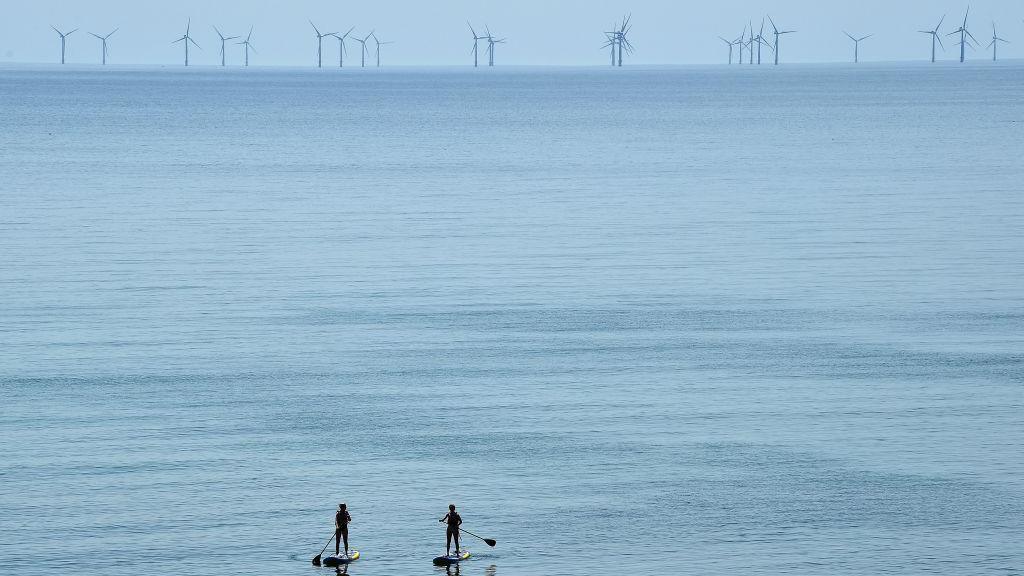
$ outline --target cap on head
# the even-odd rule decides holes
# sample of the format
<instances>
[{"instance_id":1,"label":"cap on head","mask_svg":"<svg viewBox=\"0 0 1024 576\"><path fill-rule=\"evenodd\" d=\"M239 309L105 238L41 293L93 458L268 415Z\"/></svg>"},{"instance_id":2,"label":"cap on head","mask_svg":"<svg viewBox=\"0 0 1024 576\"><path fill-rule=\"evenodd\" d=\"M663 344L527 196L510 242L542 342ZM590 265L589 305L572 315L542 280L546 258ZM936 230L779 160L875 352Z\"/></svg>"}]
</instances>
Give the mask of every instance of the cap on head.
<instances>
[{"instance_id":1,"label":"cap on head","mask_svg":"<svg viewBox=\"0 0 1024 576\"><path fill-rule=\"evenodd\" d=\"M347 507L348 506L344 503L340 503L339 505L339 509L346 509Z\"/></svg>"},{"instance_id":2,"label":"cap on head","mask_svg":"<svg viewBox=\"0 0 1024 576\"><path fill-rule=\"evenodd\" d=\"M454 511L455 509L456 508L454 504L449 504L449 510Z\"/></svg>"}]
</instances>

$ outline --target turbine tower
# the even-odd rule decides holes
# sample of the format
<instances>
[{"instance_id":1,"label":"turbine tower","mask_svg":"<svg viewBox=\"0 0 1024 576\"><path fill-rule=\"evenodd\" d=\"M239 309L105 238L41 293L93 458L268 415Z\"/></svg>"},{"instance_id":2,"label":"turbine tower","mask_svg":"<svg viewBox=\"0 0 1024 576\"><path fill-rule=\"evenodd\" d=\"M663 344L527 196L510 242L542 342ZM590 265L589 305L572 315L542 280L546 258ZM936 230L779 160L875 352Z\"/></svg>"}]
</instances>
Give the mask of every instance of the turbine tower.
<instances>
[{"instance_id":1,"label":"turbine tower","mask_svg":"<svg viewBox=\"0 0 1024 576\"><path fill-rule=\"evenodd\" d=\"M119 29L115 28L115 30L109 33L105 36L101 36L94 33L89 33L101 41L102 65L106 65L106 61L108 53L108 44L107 40Z\"/></svg>"},{"instance_id":2,"label":"turbine tower","mask_svg":"<svg viewBox=\"0 0 1024 576\"><path fill-rule=\"evenodd\" d=\"M473 38L474 42L472 50L472 53L474 57L474 67L478 67L478 46L479 40L485 39L485 36L478 36L470 23L467 20L467 24L471 31Z\"/></svg>"},{"instance_id":3,"label":"turbine tower","mask_svg":"<svg viewBox=\"0 0 1024 576\"><path fill-rule=\"evenodd\" d=\"M394 41L383 42L371 32L371 36L374 38L376 45L376 67L381 67L380 58L380 47L383 45L394 44Z\"/></svg>"},{"instance_id":4,"label":"turbine tower","mask_svg":"<svg viewBox=\"0 0 1024 576\"><path fill-rule=\"evenodd\" d=\"M771 24L773 28L774 36L774 65L778 65L779 61L779 37L782 35L797 32L794 30L787 30L781 31L777 28L772 19L768 15L768 19Z\"/></svg>"},{"instance_id":5,"label":"turbine tower","mask_svg":"<svg viewBox=\"0 0 1024 576\"><path fill-rule=\"evenodd\" d=\"M977 41L969 31L967 28L967 21L970 8L968 8L961 27L946 35L951 35L960 34L960 40L959 44L960 48L960 62L963 63L965 61L966 47L970 45L973 48ZM971 42L973 39L973 44Z\"/></svg>"},{"instance_id":6,"label":"turbine tower","mask_svg":"<svg viewBox=\"0 0 1024 576\"><path fill-rule=\"evenodd\" d=\"M859 64L859 42L871 37L874 34L870 34L859 38L856 38L844 30L844 34L846 34L855 44L855 58L854 62Z\"/></svg>"},{"instance_id":7,"label":"turbine tower","mask_svg":"<svg viewBox=\"0 0 1024 576\"><path fill-rule=\"evenodd\" d=\"M65 64L66 44L66 38L75 32L79 29L76 28L66 33L63 33L55 27L51 26L52 29L60 36L61 42L61 65Z\"/></svg>"},{"instance_id":8,"label":"turbine tower","mask_svg":"<svg viewBox=\"0 0 1024 576\"><path fill-rule=\"evenodd\" d=\"M184 65L187 67L189 64L189 45L190 41L196 47L201 49L201 47L191 38L190 33L190 18L187 23L185 35L182 37L172 42L172 43L183 42L185 50L185 56Z\"/></svg>"},{"instance_id":9,"label":"turbine tower","mask_svg":"<svg viewBox=\"0 0 1024 576\"><path fill-rule=\"evenodd\" d=\"M339 43L339 68L343 67L344 56L347 52L347 48L345 42L345 40L354 29L354 25L352 28L343 35L331 34L338 39Z\"/></svg>"},{"instance_id":10,"label":"turbine tower","mask_svg":"<svg viewBox=\"0 0 1024 576\"><path fill-rule=\"evenodd\" d=\"M317 62L317 67L322 69L322 41L324 37L329 36L336 35L333 32L322 34L312 22L311 19L309 22L313 28L317 37L318 41Z\"/></svg>"},{"instance_id":11,"label":"turbine tower","mask_svg":"<svg viewBox=\"0 0 1024 576\"><path fill-rule=\"evenodd\" d=\"M993 61L997 61L997 52L998 42L1010 43L1008 41L997 36L995 23L993 21L992 25L993 29L993 33L992 40L988 47L991 47L993 52Z\"/></svg>"},{"instance_id":12,"label":"turbine tower","mask_svg":"<svg viewBox=\"0 0 1024 576\"><path fill-rule=\"evenodd\" d=\"M762 46L768 46L771 50L771 45L764 39L763 34L765 22L763 17L761 24L761 27L758 35L756 39L758 44L757 55L757 64L761 65L762 61L761 56L761 50Z\"/></svg>"},{"instance_id":13,"label":"turbine tower","mask_svg":"<svg viewBox=\"0 0 1024 576\"><path fill-rule=\"evenodd\" d=\"M733 41L732 44L739 47L740 53L740 57L738 60L738 64L742 64L742 53L744 42L743 40L745 36L746 32L746 24L739 38Z\"/></svg>"},{"instance_id":14,"label":"turbine tower","mask_svg":"<svg viewBox=\"0 0 1024 576\"><path fill-rule=\"evenodd\" d=\"M212 26L215 30L220 38L221 42L221 46L220 53L222 62L221 63L222 67L226 65L226 53L225 46L227 40L238 39L238 36L231 36L225 37L219 30L216 26Z\"/></svg>"},{"instance_id":15,"label":"turbine tower","mask_svg":"<svg viewBox=\"0 0 1024 576\"><path fill-rule=\"evenodd\" d=\"M750 52L751 58L749 61L752 66L754 65L754 44L758 39L754 35L754 23L752 19L750 24L751 28L751 39L746 42L746 48L748 48Z\"/></svg>"},{"instance_id":16,"label":"turbine tower","mask_svg":"<svg viewBox=\"0 0 1024 576\"><path fill-rule=\"evenodd\" d=\"M944 52L944 46L941 41L941 38L938 31L940 29L946 15L944 15L936 27L932 30L919 30L920 33L928 34L932 36L931 57L931 62L936 62L936 41L941 46Z\"/></svg>"},{"instance_id":17,"label":"turbine tower","mask_svg":"<svg viewBox=\"0 0 1024 576\"><path fill-rule=\"evenodd\" d=\"M239 45L244 45L245 57L245 66L248 67L249 65L249 53L250 49L254 52L256 52L250 41L253 30L252 26L249 32L244 41L235 43Z\"/></svg>"}]
</instances>

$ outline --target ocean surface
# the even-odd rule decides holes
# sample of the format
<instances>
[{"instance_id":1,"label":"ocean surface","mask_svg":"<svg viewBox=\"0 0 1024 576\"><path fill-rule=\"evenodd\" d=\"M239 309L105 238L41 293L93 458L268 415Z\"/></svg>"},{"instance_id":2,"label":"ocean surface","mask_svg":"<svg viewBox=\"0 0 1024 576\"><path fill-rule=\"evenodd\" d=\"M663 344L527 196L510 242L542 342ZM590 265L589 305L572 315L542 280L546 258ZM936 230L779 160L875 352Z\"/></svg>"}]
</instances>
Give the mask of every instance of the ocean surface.
<instances>
[{"instance_id":1,"label":"ocean surface","mask_svg":"<svg viewBox=\"0 0 1024 576\"><path fill-rule=\"evenodd\" d=\"M495 549L467 536L462 576L1024 574L1024 63L671 68L249 70L6 66L0 76L0 571L9 576L66 572L79 576L256 574L326 576L309 562L331 535L337 502L349 503L355 575L444 575L429 559L445 550L440 517L456 502L469 530L499 542Z\"/></svg>"}]
</instances>

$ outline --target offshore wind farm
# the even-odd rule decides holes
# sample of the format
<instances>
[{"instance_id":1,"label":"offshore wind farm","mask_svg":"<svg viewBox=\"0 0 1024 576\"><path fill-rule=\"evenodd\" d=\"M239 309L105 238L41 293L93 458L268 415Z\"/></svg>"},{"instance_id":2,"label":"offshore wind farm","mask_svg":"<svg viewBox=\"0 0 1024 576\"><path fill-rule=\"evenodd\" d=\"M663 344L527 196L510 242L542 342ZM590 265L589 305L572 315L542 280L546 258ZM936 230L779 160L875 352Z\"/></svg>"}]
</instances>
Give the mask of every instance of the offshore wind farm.
<instances>
[{"instance_id":1,"label":"offshore wind farm","mask_svg":"<svg viewBox=\"0 0 1024 576\"><path fill-rule=\"evenodd\" d=\"M876 44L885 41L905 47L913 44L914 34L923 33L931 36L931 51L928 57L934 62L942 59L945 49L942 37L953 37L957 53L949 55L965 63L974 52L984 48L991 49L993 60L998 60L1000 46L1012 45L1012 35L1008 37L1006 30L1024 32L1024 22L1019 14L1013 14L1003 27L1004 33L983 47L970 30L971 7L964 4L962 20L957 20L957 26L943 28L948 14L933 12L939 21L935 28L921 29L912 22L905 22L899 34L877 32L856 39L846 32L847 25L838 26L836 32L851 37L853 42L854 62L860 63L860 43L870 37L876 46L872 53L873 61L918 60L887 53ZM607 49L610 65L621 68L629 59L644 65L644 58L656 57L658 62L671 62L673 53L677 54L681 62L691 61L690 52L683 48L666 53L664 40L656 37L646 38L652 31L652 22L640 20L640 27L634 30L637 21L631 11L626 11L611 27L590 32L599 38L589 65L599 65L599 52ZM741 36L733 38L723 29L704 38L707 49L719 42L724 42L727 52L725 63L763 64L765 51L769 52L769 64L787 63L787 55L780 52L784 47L783 39L798 32L795 28L783 29L776 25L779 16L763 12L756 17L743 21ZM477 26L468 26L473 40L470 63L478 68L482 58L489 68L494 66L497 45L507 43L509 39L496 37L489 32L490 21ZM338 68L344 67L348 36L357 28L351 23L329 26L350 30L342 38L334 31L321 32L311 18L306 18L316 38L316 49L311 63L319 68L324 68L324 39L330 36L339 40ZM221 46L219 52L209 55L219 60L200 62L207 65L217 62L222 66L247 66L251 44L237 43L246 50L228 50L227 40L238 40L235 36L228 37L221 34L216 24L209 24ZM789 62L829 62L806 55L826 52L819 39L808 41L806 32L791 39ZM429 27L426 32L437 35L415 53L421 58L428 58L434 49L451 46L452 38L438 27ZM83 64L93 62L91 58L81 58L77 52L70 60L68 56L68 37L75 29L65 33L50 25L61 40L60 63ZM378 50L383 43L370 42L371 36L365 32L360 37L360 67L364 67L367 56L379 60ZM200 49L194 35L189 35L192 17L186 19L186 36L174 42L182 43L188 65L196 65L195 54L189 54L189 48ZM124 38L122 44L129 55L142 51L128 43L138 41ZM547 49L551 62L559 62L557 46ZM273 54L266 50L255 65L266 65ZM524 47L510 44L512 64L516 64L515 57ZM636 52L635 40L647 45L656 44L645 51ZM581 36L584 32L571 22L563 26ZM146 63L122 56L120 64L142 64ZM248 27L251 35L256 26L250 22L237 23L238 28ZM98 63L103 64L108 52L103 51ZM810 26L820 33L820 25L811 21ZM701 37L688 34L687 39L692 42ZM660 15L648 13L647 17L657 20ZM277 31L262 29L262 34L267 35ZM991 22L994 28L999 22L993 16ZM459 64L438 60L436 64ZM718 58L714 58L704 63L713 64ZM921 12L927 14L927 6L922 6ZM787 15L789 22L796 18ZM303 65L300 61L291 65Z\"/></svg>"}]
</instances>

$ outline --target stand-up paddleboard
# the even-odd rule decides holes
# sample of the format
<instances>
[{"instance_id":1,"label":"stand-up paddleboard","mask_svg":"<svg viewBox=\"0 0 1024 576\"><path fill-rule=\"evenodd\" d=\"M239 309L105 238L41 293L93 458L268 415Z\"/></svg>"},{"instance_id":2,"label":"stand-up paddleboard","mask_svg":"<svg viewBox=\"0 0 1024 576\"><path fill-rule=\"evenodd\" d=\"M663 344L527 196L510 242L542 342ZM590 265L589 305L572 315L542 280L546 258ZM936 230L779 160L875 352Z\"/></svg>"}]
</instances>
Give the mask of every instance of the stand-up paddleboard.
<instances>
[{"instance_id":1,"label":"stand-up paddleboard","mask_svg":"<svg viewBox=\"0 0 1024 576\"><path fill-rule=\"evenodd\" d=\"M453 553L445 556L440 556L433 559L433 564L439 566L448 566L459 563L460 561L468 559L471 555L468 550L463 550L457 554Z\"/></svg>"},{"instance_id":2,"label":"stand-up paddleboard","mask_svg":"<svg viewBox=\"0 0 1024 576\"><path fill-rule=\"evenodd\" d=\"M352 550L348 555L340 554L342 555L334 555L324 558L322 562L324 566L330 567L334 567L346 565L359 559L360 555L359 551Z\"/></svg>"}]
</instances>

